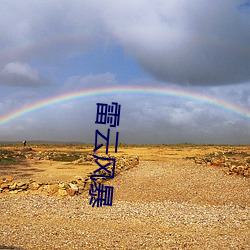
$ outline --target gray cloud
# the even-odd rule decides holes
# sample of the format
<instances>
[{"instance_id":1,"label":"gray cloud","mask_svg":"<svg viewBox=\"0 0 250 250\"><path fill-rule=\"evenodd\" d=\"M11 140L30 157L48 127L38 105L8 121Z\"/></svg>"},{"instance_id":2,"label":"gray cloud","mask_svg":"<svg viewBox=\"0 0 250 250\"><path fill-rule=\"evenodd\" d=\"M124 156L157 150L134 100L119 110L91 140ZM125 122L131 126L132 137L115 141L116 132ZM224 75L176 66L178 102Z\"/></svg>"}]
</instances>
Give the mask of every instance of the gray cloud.
<instances>
[{"instance_id":1,"label":"gray cloud","mask_svg":"<svg viewBox=\"0 0 250 250\"><path fill-rule=\"evenodd\" d=\"M250 35L249 30L250 22L249 5L243 1L227 0L220 0L215 3L208 0L194 1L186 0L182 1L142 0L135 1L129 0L125 2L120 0L83 1L75 0L70 2L63 0L36 2L28 0L22 2L16 1L1 2L1 20L0 30L1 34L0 43L1 53L0 66L15 61L43 60L47 61L56 60L60 58L78 55L91 48L91 46L102 39L111 44L114 39L125 48L128 53L137 59L138 63L155 77L163 81L187 85L218 85L247 82L250 78Z\"/></svg>"},{"instance_id":2,"label":"gray cloud","mask_svg":"<svg viewBox=\"0 0 250 250\"><path fill-rule=\"evenodd\" d=\"M107 1L110 3L107 8L105 17L107 28L130 53L135 56L140 64L157 78L167 82L172 82L181 84L200 85L219 85L245 82L250 79L250 35L249 31L250 21L250 15L242 10L250 6L239 8L239 3L245 1L221 0L214 2L208 0L196 1L184 0L186 1L138 1L128 0L125 5L123 1Z\"/></svg>"},{"instance_id":3,"label":"gray cloud","mask_svg":"<svg viewBox=\"0 0 250 250\"><path fill-rule=\"evenodd\" d=\"M4 84L10 86L32 87L36 87L40 86L47 85L48 82L40 77L36 69L35 69L28 64L26 63L16 62L12 62L5 65L5 66L0 73L0 84Z\"/></svg>"},{"instance_id":4,"label":"gray cloud","mask_svg":"<svg viewBox=\"0 0 250 250\"><path fill-rule=\"evenodd\" d=\"M23 2L15 1L1 2L0 7L1 22L0 27L1 36L0 39L0 66L3 66L13 61L22 61L26 62L33 61L56 61L63 58L78 55L89 49L102 35L99 15L97 15L98 10L91 7L91 1L84 1L74 0L70 2L62 0L36 2L28 0L21 1Z\"/></svg>"}]
</instances>

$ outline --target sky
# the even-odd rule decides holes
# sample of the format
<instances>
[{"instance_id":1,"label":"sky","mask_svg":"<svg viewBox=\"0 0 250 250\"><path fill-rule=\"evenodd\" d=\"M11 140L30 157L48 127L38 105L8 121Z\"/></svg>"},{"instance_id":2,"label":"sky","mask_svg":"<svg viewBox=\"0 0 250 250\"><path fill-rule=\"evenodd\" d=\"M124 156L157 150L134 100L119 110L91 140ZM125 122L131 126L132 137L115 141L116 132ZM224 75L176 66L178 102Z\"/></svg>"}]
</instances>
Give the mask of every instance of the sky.
<instances>
[{"instance_id":1,"label":"sky","mask_svg":"<svg viewBox=\"0 0 250 250\"><path fill-rule=\"evenodd\" d=\"M105 135L111 129L111 142L115 141L115 133L119 131L119 143L142 144L165 144L186 143L209 144L250 144L250 1L219 0L215 1L207 0L153 0L71 0L38 1L28 0L0 0L0 141L43 140L94 143L96 128ZM110 104L115 101L121 105L120 124L117 128L110 128L109 124L96 124L97 103ZM58 99L62 96L74 93L83 93L92 92L92 95L83 95L79 98L69 98L46 105L26 111L31 107L47 100Z\"/></svg>"}]
</instances>

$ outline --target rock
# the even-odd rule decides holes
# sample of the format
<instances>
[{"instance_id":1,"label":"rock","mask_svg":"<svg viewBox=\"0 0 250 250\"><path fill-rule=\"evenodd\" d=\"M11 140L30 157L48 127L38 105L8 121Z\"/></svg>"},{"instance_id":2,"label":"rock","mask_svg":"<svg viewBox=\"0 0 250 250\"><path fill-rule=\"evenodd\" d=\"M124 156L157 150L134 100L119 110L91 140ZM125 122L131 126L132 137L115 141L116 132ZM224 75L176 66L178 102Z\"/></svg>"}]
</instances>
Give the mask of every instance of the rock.
<instances>
[{"instance_id":1,"label":"rock","mask_svg":"<svg viewBox=\"0 0 250 250\"><path fill-rule=\"evenodd\" d=\"M83 162L82 159L79 159L72 162L74 164L79 164Z\"/></svg>"},{"instance_id":2,"label":"rock","mask_svg":"<svg viewBox=\"0 0 250 250\"><path fill-rule=\"evenodd\" d=\"M21 187L27 185L25 182L18 182L17 185L17 187Z\"/></svg>"},{"instance_id":3,"label":"rock","mask_svg":"<svg viewBox=\"0 0 250 250\"><path fill-rule=\"evenodd\" d=\"M224 162L223 159L219 158L212 158L211 162L214 166L215 165L219 166Z\"/></svg>"},{"instance_id":4,"label":"rock","mask_svg":"<svg viewBox=\"0 0 250 250\"><path fill-rule=\"evenodd\" d=\"M56 193L56 191L57 193L59 189L59 185L57 184L50 184L52 185L48 185L47 189L47 193L50 195L52 195Z\"/></svg>"},{"instance_id":5,"label":"rock","mask_svg":"<svg viewBox=\"0 0 250 250\"><path fill-rule=\"evenodd\" d=\"M5 189L7 189L9 187L9 183L2 183L0 187L0 188Z\"/></svg>"},{"instance_id":6,"label":"rock","mask_svg":"<svg viewBox=\"0 0 250 250\"><path fill-rule=\"evenodd\" d=\"M91 161L92 162L94 158L95 161L95 159L92 155L88 155L85 157L85 161Z\"/></svg>"},{"instance_id":7,"label":"rock","mask_svg":"<svg viewBox=\"0 0 250 250\"><path fill-rule=\"evenodd\" d=\"M70 188L65 191L69 194L67 195L74 196L75 192L76 194L75 190L71 189L72 188Z\"/></svg>"},{"instance_id":8,"label":"rock","mask_svg":"<svg viewBox=\"0 0 250 250\"><path fill-rule=\"evenodd\" d=\"M8 193L12 194L16 194L21 190L13 190Z\"/></svg>"},{"instance_id":9,"label":"rock","mask_svg":"<svg viewBox=\"0 0 250 250\"><path fill-rule=\"evenodd\" d=\"M204 157L204 159L207 163L210 162L211 164L212 159L209 155L208 157Z\"/></svg>"},{"instance_id":10,"label":"rock","mask_svg":"<svg viewBox=\"0 0 250 250\"><path fill-rule=\"evenodd\" d=\"M67 196L68 194L68 192L64 189L59 189L57 194L60 196Z\"/></svg>"},{"instance_id":11,"label":"rock","mask_svg":"<svg viewBox=\"0 0 250 250\"><path fill-rule=\"evenodd\" d=\"M232 165L229 170L232 172L234 172L237 167L235 166L237 165Z\"/></svg>"},{"instance_id":12,"label":"rock","mask_svg":"<svg viewBox=\"0 0 250 250\"><path fill-rule=\"evenodd\" d=\"M29 188L28 184L24 184L26 185L21 186L19 189L23 190L27 190Z\"/></svg>"},{"instance_id":13,"label":"rock","mask_svg":"<svg viewBox=\"0 0 250 250\"><path fill-rule=\"evenodd\" d=\"M85 190L87 190L91 188L91 185L92 181L90 179L86 181L84 187Z\"/></svg>"},{"instance_id":14,"label":"rock","mask_svg":"<svg viewBox=\"0 0 250 250\"><path fill-rule=\"evenodd\" d=\"M33 159L33 154L27 154L26 156L25 154L26 159Z\"/></svg>"},{"instance_id":15,"label":"rock","mask_svg":"<svg viewBox=\"0 0 250 250\"><path fill-rule=\"evenodd\" d=\"M203 162L201 158L195 158L195 163L198 164L202 164Z\"/></svg>"},{"instance_id":16,"label":"rock","mask_svg":"<svg viewBox=\"0 0 250 250\"><path fill-rule=\"evenodd\" d=\"M11 190L15 190L17 187L17 183L13 183L12 185L9 185L9 189Z\"/></svg>"},{"instance_id":17,"label":"rock","mask_svg":"<svg viewBox=\"0 0 250 250\"><path fill-rule=\"evenodd\" d=\"M83 193L84 189L84 185L83 184L79 184L78 188L78 192L79 194Z\"/></svg>"},{"instance_id":18,"label":"rock","mask_svg":"<svg viewBox=\"0 0 250 250\"><path fill-rule=\"evenodd\" d=\"M214 152L214 156L217 157L220 155L220 152Z\"/></svg>"},{"instance_id":19,"label":"rock","mask_svg":"<svg viewBox=\"0 0 250 250\"><path fill-rule=\"evenodd\" d=\"M78 192L79 189L77 185L75 184L69 183L69 187L76 192Z\"/></svg>"},{"instance_id":20,"label":"rock","mask_svg":"<svg viewBox=\"0 0 250 250\"><path fill-rule=\"evenodd\" d=\"M41 185L42 184L35 182L31 182L33 183L29 184L29 189L32 190L38 190Z\"/></svg>"},{"instance_id":21,"label":"rock","mask_svg":"<svg viewBox=\"0 0 250 250\"><path fill-rule=\"evenodd\" d=\"M20 182L16 184L17 186L16 187L17 189L21 189L24 190L28 188L28 184L24 182Z\"/></svg>"},{"instance_id":22,"label":"rock","mask_svg":"<svg viewBox=\"0 0 250 250\"><path fill-rule=\"evenodd\" d=\"M246 177L250 177L250 171L246 170L244 170L243 176Z\"/></svg>"},{"instance_id":23,"label":"rock","mask_svg":"<svg viewBox=\"0 0 250 250\"><path fill-rule=\"evenodd\" d=\"M236 171L236 173L241 174L245 173L244 172L244 166L237 166Z\"/></svg>"},{"instance_id":24,"label":"rock","mask_svg":"<svg viewBox=\"0 0 250 250\"><path fill-rule=\"evenodd\" d=\"M59 189L66 189L68 185L63 182L58 184L59 185Z\"/></svg>"}]
</instances>

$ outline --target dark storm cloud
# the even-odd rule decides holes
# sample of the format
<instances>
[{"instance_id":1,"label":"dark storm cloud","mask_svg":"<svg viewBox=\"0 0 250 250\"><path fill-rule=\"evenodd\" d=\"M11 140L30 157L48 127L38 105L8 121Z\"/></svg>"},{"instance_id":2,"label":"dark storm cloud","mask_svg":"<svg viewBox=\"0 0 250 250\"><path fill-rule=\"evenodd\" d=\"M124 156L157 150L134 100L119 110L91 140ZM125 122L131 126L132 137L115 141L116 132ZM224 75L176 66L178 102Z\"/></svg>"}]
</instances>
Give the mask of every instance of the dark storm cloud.
<instances>
[{"instance_id":1,"label":"dark storm cloud","mask_svg":"<svg viewBox=\"0 0 250 250\"><path fill-rule=\"evenodd\" d=\"M1 47L0 69L8 63L15 61L43 60L48 61L81 54L101 39L113 43L114 39L128 51L131 56L135 57L139 64L155 77L166 82L170 82L187 85L220 85L247 82L250 78L250 14L248 1L222 0L215 1L205 0L196 1L186 0L180 1L170 0L166 1L160 0L151 1L145 0L130 0L126 1L118 0L80 1L74 0L70 2L62 0L36 2L28 0L24 1L7 1L1 2L0 49Z\"/></svg>"},{"instance_id":2,"label":"dark storm cloud","mask_svg":"<svg viewBox=\"0 0 250 250\"><path fill-rule=\"evenodd\" d=\"M250 80L250 13L245 11L250 6L242 4L239 9L239 5L245 1L224 0L212 1L208 0L194 1L187 0L181 1L136 1L128 0L125 5L123 1L109 1L106 17L107 28L130 53L135 56L140 64L157 78L167 82L171 82L189 85L219 85L245 82Z\"/></svg>"}]
</instances>

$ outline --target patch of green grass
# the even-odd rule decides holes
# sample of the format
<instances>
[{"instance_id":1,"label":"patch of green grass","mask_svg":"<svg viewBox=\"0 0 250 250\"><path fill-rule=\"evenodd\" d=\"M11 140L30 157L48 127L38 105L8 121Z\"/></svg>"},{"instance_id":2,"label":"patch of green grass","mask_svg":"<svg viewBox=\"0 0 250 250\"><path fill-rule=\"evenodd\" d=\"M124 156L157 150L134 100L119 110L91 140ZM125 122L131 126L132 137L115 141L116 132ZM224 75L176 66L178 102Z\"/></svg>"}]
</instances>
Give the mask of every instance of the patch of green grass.
<instances>
[{"instance_id":1,"label":"patch of green grass","mask_svg":"<svg viewBox=\"0 0 250 250\"><path fill-rule=\"evenodd\" d=\"M0 152L0 165L10 165L17 164L18 161L16 160L13 152L5 149L1 149Z\"/></svg>"},{"instance_id":2,"label":"patch of green grass","mask_svg":"<svg viewBox=\"0 0 250 250\"><path fill-rule=\"evenodd\" d=\"M21 154L16 154L12 151L4 149L1 149L0 152L0 165L14 165L20 163L21 160L25 159L25 156Z\"/></svg>"},{"instance_id":3,"label":"patch of green grass","mask_svg":"<svg viewBox=\"0 0 250 250\"><path fill-rule=\"evenodd\" d=\"M8 154L13 155L14 153L15 152L5 149L1 149L0 151L0 155Z\"/></svg>"},{"instance_id":4,"label":"patch of green grass","mask_svg":"<svg viewBox=\"0 0 250 250\"><path fill-rule=\"evenodd\" d=\"M19 163L19 161L14 158L3 158L5 159L0 159L0 165L15 165Z\"/></svg>"}]
</instances>

